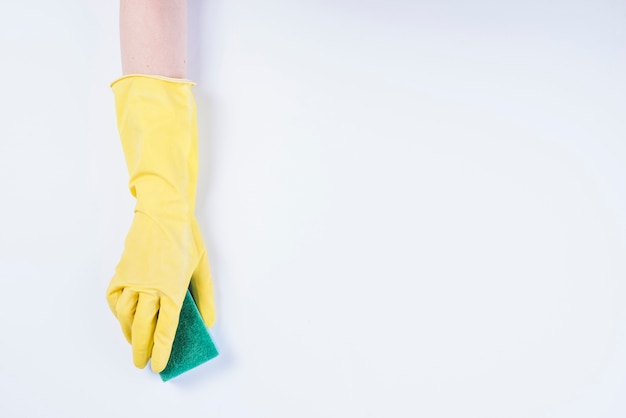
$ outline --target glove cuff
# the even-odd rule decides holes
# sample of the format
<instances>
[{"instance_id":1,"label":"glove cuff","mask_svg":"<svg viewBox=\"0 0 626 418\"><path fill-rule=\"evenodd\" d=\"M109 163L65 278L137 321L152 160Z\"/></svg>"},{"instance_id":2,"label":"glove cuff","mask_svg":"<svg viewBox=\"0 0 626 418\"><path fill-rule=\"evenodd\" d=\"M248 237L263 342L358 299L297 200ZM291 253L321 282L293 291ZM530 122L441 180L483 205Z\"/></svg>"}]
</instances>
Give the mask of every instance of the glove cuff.
<instances>
[{"instance_id":1,"label":"glove cuff","mask_svg":"<svg viewBox=\"0 0 626 418\"><path fill-rule=\"evenodd\" d=\"M189 80L150 75L132 74L118 78L111 85L115 100L118 128L129 175L129 188L132 194L137 200L136 210L140 210L154 216L194 217L197 175L197 128L196 107L192 89L194 83Z\"/></svg>"},{"instance_id":2,"label":"glove cuff","mask_svg":"<svg viewBox=\"0 0 626 418\"><path fill-rule=\"evenodd\" d=\"M175 83L185 84L189 84L195 87L196 83L192 81L187 79L167 77L166 76L143 74L128 74L120 77L116 79L109 84L112 89L114 85L120 81L129 78L134 78L138 77L143 78L149 78L161 80L170 82Z\"/></svg>"}]
</instances>

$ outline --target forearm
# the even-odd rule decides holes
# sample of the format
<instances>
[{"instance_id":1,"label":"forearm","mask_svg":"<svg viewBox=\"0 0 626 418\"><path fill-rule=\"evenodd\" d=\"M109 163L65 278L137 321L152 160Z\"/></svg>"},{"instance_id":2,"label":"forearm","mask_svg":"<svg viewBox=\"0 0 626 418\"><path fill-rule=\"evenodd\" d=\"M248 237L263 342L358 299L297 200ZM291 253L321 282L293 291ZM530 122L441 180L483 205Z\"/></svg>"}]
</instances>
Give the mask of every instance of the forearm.
<instances>
[{"instance_id":1,"label":"forearm","mask_svg":"<svg viewBox=\"0 0 626 418\"><path fill-rule=\"evenodd\" d=\"M123 74L148 74L179 78L186 78L187 44L187 0L120 0L120 36Z\"/></svg>"}]
</instances>

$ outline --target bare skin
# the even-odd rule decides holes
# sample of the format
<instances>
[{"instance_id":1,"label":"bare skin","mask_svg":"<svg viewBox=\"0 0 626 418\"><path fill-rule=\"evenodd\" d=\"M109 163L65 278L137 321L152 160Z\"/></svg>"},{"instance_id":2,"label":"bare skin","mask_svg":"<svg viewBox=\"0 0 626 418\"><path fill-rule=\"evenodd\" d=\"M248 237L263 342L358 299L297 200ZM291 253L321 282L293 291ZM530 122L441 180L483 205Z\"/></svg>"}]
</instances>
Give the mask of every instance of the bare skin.
<instances>
[{"instance_id":1,"label":"bare skin","mask_svg":"<svg viewBox=\"0 0 626 418\"><path fill-rule=\"evenodd\" d=\"M187 0L120 0L120 32L122 67L123 74L142 74L157 75L176 78L185 78L187 63Z\"/></svg>"}]
</instances>

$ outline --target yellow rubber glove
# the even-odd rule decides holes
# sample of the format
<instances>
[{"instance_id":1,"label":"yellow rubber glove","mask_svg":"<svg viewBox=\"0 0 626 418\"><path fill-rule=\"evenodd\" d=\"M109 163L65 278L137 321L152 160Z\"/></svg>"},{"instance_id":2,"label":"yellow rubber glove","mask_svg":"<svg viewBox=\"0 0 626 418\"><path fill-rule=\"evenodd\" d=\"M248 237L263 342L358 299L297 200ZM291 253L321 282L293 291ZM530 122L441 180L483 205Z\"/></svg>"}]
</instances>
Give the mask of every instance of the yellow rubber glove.
<instances>
[{"instance_id":1,"label":"yellow rubber glove","mask_svg":"<svg viewBox=\"0 0 626 418\"><path fill-rule=\"evenodd\" d=\"M152 369L156 372L162 371L168 362L185 294L189 287L207 327L213 326L215 318L212 281L207 253L195 215L197 172L197 129L196 110L191 81L157 76L131 75L119 78L111 84L115 99L118 127L129 174L129 188L136 200L135 215L125 241L124 250L107 291L108 304L120 323L125 337L132 345L134 365L143 369L152 356Z\"/></svg>"}]
</instances>

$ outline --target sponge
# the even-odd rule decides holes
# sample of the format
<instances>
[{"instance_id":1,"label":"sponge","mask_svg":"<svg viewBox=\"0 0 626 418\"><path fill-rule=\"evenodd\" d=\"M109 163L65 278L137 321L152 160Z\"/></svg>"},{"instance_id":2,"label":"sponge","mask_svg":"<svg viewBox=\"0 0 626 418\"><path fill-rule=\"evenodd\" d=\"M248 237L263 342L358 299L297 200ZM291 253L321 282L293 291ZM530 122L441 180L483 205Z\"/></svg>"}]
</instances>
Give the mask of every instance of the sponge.
<instances>
[{"instance_id":1,"label":"sponge","mask_svg":"<svg viewBox=\"0 0 626 418\"><path fill-rule=\"evenodd\" d=\"M216 357L218 352L189 291L187 291L180 313L179 322L173 343L169 360L165 368L160 374L161 379L165 382L178 376Z\"/></svg>"}]
</instances>

